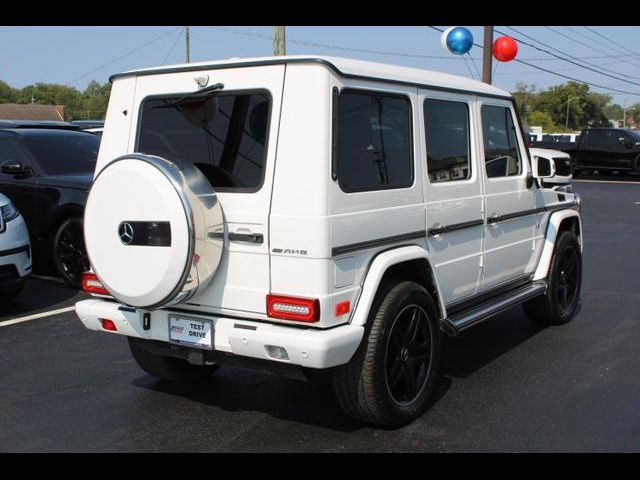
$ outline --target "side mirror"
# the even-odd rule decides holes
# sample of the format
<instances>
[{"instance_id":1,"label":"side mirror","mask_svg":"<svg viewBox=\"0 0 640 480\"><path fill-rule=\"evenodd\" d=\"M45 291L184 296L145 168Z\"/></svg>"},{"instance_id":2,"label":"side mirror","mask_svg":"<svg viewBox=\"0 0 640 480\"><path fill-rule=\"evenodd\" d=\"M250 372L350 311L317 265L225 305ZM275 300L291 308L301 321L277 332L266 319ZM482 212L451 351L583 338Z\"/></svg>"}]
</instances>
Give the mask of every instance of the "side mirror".
<instances>
[{"instance_id":1,"label":"side mirror","mask_svg":"<svg viewBox=\"0 0 640 480\"><path fill-rule=\"evenodd\" d=\"M544 157L534 156L532 160L532 173L534 178L538 179L551 178L555 176L555 163L552 159Z\"/></svg>"}]
</instances>

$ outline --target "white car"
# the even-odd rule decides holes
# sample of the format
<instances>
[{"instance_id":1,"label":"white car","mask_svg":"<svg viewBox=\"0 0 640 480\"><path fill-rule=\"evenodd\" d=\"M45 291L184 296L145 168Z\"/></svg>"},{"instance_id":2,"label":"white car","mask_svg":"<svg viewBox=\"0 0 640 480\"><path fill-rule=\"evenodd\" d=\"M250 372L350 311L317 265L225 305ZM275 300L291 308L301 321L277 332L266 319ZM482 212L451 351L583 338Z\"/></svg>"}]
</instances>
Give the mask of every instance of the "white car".
<instances>
[{"instance_id":1,"label":"white car","mask_svg":"<svg viewBox=\"0 0 640 480\"><path fill-rule=\"evenodd\" d=\"M322 369L330 372L338 401L349 415L369 423L396 426L412 421L426 409L437 377L441 335L455 335L514 305L523 304L530 318L545 324L563 324L574 316L580 295L582 238L578 199L571 193L561 195L541 183L554 176L554 164L545 157L530 158L511 94L491 85L452 75L404 67L332 57L285 56L195 63L115 74L94 181L85 209L84 235L93 272L83 277L84 288L95 296L76 303L76 312L87 329L127 336L133 357L147 373L167 381L195 381L208 377L218 366L228 364L270 368L280 373L304 376Z\"/></svg>"},{"instance_id":2,"label":"white car","mask_svg":"<svg viewBox=\"0 0 640 480\"><path fill-rule=\"evenodd\" d=\"M542 157L547 159L555 164L555 176L543 180L545 184L551 187L564 187L563 190L570 186L573 178L572 173L573 164L570 154L557 150L538 148L529 148L530 154L533 157Z\"/></svg>"},{"instance_id":3,"label":"white car","mask_svg":"<svg viewBox=\"0 0 640 480\"><path fill-rule=\"evenodd\" d=\"M32 266L30 241L26 225L23 218L7 196L0 194L0 298L11 298L17 296L23 288L25 277L31 273Z\"/></svg>"}]
</instances>

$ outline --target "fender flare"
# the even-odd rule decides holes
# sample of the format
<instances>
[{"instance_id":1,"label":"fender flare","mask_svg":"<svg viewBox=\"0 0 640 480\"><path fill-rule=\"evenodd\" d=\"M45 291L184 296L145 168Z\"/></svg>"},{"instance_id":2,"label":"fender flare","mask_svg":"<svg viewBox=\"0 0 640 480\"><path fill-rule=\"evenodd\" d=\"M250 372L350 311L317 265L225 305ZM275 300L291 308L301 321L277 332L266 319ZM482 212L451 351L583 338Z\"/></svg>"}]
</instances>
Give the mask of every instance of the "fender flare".
<instances>
[{"instance_id":1,"label":"fender flare","mask_svg":"<svg viewBox=\"0 0 640 480\"><path fill-rule=\"evenodd\" d=\"M361 326L365 325L369 316L370 310L381 281L384 275L390 267L408 261L420 259L425 259L430 266L429 253L425 248L415 245L400 247L385 251L377 255L373 260L367 272L358 301L351 320L351 325ZM439 305L442 315L446 314L445 305L439 293L440 291L436 276L432 274L432 278L438 298L434 299Z\"/></svg>"},{"instance_id":2,"label":"fender flare","mask_svg":"<svg viewBox=\"0 0 640 480\"><path fill-rule=\"evenodd\" d=\"M543 250L536 270L534 274L533 280L540 280L546 278L553 253L557 236L561 225L566 219L570 218L577 217L579 230L578 234L581 253L583 249L583 243L582 226L579 213L580 212L570 209L553 212L549 219L547 227Z\"/></svg>"}]
</instances>

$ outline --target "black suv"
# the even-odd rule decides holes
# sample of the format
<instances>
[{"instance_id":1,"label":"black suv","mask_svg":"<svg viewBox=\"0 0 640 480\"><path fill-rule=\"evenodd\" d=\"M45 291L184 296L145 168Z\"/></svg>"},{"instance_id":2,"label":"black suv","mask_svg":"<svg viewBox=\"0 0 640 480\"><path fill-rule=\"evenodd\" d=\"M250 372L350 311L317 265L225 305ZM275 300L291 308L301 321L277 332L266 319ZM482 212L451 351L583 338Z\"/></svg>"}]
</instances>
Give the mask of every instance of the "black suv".
<instances>
[{"instance_id":1,"label":"black suv","mask_svg":"<svg viewBox=\"0 0 640 480\"><path fill-rule=\"evenodd\" d=\"M34 267L40 262L45 265L51 259L60 276L70 285L79 286L82 273L90 268L84 245L83 226L83 216L87 195L92 182L100 141L96 135L81 131L78 126L63 122L9 121L0 120L0 191L11 199L23 215L27 224L34 254Z\"/></svg>"},{"instance_id":2,"label":"black suv","mask_svg":"<svg viewBox=\"0 0 640 480\"><path fill-rule=\"evenodd\" d=\"M617 128L592 128L583 130L575 142L532 142L530 146L540 148L549 148L562 151L571 155L573 163L573 169L585 173L592 173L595 169L602 173L608 173L612 171L629 172L640 172L640 133L634 130Z\"/></svg>"}]
</instances>

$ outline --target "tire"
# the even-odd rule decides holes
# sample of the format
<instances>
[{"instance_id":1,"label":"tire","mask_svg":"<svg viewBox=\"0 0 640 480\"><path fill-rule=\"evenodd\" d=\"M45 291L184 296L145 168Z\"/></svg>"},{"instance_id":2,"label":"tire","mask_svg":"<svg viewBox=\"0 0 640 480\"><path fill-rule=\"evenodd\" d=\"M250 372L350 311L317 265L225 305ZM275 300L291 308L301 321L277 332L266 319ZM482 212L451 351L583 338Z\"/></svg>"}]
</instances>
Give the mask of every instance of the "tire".
<instances>
[{"instance_id":1,"label":"tire","mask_svg":"<svg viewBox=\"0 0 640 480\"><path fill-rule=\"evenodd\" d=\"M80 288L82 273L90 269L90 265L86 251L83 232L83 220L77 216L66 220L58 227L53 240L53 261L57 272L64 281L70 286Z\"/></svg>"},{"instance_id":2,"label":"tire","mask_svg":"<svg viewBox=\"0 0 640 480\"><path fill-rule=\"evenodd\" d=\"M575 314L580 296L582 271L582 260L578 238L575 233L568 231L563 231L556 242L549 269L547 293L528 301L523 304L524 311L531 320L544 325L560 325L569 322ZM570 258L574 258L575 262L571 262Z\"/></svg>"},{"instance_id":3,"label":"tire","mask_svg":"<svg viewBox=\"0 0 640 480\"><path fill-rule=\"evenodd\" d=\"M398 427L413 421L423 413L428 406L437 376L440 353L440 329L434 301L426 290L417 283L405 281L383 287L374 301L361 344L349 363L335 368L332 373L334 392L339 403L347 415L364 422L389 427Z\"/></svg>"},{"instance_id":4,"label":"tire","mask_svg":"<svg viewBox=\"0 0 640 480\"><path fill-rule=\"evenodd\" d=\"M215 372L219 367L218 365L193 365L182 359L154 354L144 348L144 344L150 341L132 337L128 337L129 347L133 357L142 370L151 375L162 380L175 383L191 383L201 381L207 378Z\"/></svg>"},{"instance_id":5,"label":"tire","mask_svg":"<svg viewBox=\"0 0 640 480\"><path fill-rule=\"evenodd\" d=\"M18 281L10 286L0 287L0 299L9 300L15 298L23 290L25 282L23 278L22 280Z\"/></svg>"}]
</instances>

